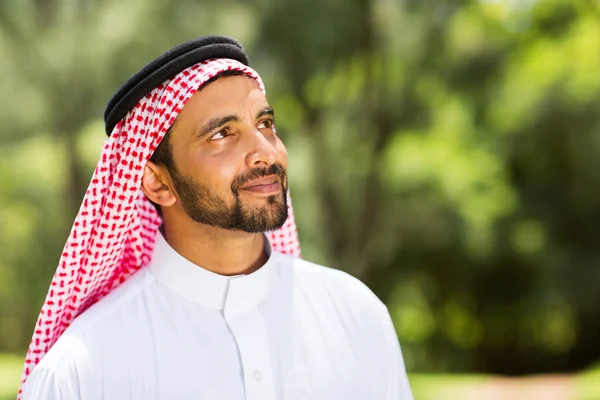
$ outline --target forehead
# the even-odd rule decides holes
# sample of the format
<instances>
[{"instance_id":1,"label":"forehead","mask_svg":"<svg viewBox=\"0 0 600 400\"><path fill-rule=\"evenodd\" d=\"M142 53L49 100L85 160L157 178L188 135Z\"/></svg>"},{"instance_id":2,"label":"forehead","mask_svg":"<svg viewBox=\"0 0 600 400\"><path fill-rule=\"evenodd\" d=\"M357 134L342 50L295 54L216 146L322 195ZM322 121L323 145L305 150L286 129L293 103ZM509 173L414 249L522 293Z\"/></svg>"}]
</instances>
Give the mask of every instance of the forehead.
<instances>
[{"instance_id":1,"label":"forehead","mask_svg":"<svg viewBox=\"0 0 600 400\"><path fill-rule=\"evenodd\" d=\"M221 77L198 90L188 101L180 113L178 119L182 120L192 118L197 121L211 118L218 116L241 112L246 108L263 108L268 105L266 98L258 84L252 77L245 76L235 76Z\"/></svg>"}]
</instances>

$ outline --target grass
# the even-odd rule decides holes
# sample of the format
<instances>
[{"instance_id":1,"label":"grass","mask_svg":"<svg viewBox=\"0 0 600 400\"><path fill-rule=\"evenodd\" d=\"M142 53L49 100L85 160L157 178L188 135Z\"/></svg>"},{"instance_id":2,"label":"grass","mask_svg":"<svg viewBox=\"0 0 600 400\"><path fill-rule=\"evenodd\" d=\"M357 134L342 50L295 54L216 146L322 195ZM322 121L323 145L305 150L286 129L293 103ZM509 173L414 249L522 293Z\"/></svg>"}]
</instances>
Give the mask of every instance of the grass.
<instances>
[{"instance_id":1,"label":"grass","mask_svg":"<svg viewBox=\"0 0 600 400\"><path fill-rule=\"evenodd\" d=\"M595 368L578 375L574 378L575 384L577 388L578 394L578 399L585 400L596 400L600 399L600 363Z\"/></svg>"},{"instance_id":2,"label":"grass","mask_svg":"<svg viewBox=\"0 0 600 400\"><path fill-rule=\"evenodd\" d=\"M494 399L519 400L523 399L566 400L600 400L600 364L594 368L579 374L567 375L548 375L530 376L515 378L505 378L488 375L418 374L410 374L409 377L415 400L467 400Z\"/></svg>"},{"instance_id":3,"label":"grass","mask_svg":"<svg viewBox=\"0 0 600 400\"><path fill-rule=\"evenodd\" d=\"M430 374L414 373L409 375L409 379L415 400L445 400L456 399L467 400L465 394L475 385L483 385L489 383L492 378L486 375L475 375L463 374L459 375L451 374Z\"/></svg>"},{"instance_id":4,"label":"grass","mask_svg":"<svg viewBox=\"0 0 600 400\"><path fill-rule=\"evenodd\" d=\"M490 398L515 400L520 399L535 399L542 398L546 400L554 399L567 400L600 400L600 364L597 367L577 375L556 377L546 376L505 379L487 375L419 374L410 374L409 377L415 400L477 400ZM0 354L0 400L15 400L23 364L23 356L5 355ZM563 393L562 389L568 390Z\"/></svg>"},{"instance_id":5,"label":"grass","mask_svg":"<svg viewBox=\"0 0 600 400\"><path fill-rule=\"evenodd\" d=\"M0 400L15 400L17 392L24 360L23 356L0 354Z\"/></svg>"}]
</instances>

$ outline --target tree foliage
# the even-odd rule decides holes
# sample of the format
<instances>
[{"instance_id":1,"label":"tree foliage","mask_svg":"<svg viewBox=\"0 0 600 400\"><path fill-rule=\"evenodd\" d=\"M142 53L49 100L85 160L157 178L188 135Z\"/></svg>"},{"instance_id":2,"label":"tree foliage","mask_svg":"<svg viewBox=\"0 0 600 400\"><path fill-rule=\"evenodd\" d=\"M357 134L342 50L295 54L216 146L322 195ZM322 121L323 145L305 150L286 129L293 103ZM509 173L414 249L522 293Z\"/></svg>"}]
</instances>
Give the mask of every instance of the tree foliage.
<instances>
[{"instance_id":1,"label":"tree foliage","mask_svg":"<svg viewBox=\"0 0 600 400\"><path fill-rule=\"evenodd\" d=\"M290 181L305 258L348 271L364 281L389 305L410 370L491 372L511 374L579 369L600 358L600 291L600 248L595 244L600 234L600 115L600 32L599 3L591 0L483 1L451 0L206 1L28 0L0 4L0 81L6 95L0 98L0 322L0 350L24 352L56 263L96 161L104 135L101 117L106 100L132 73L166 49L191 37L212 33L231 35L246 45L252 64L265 79L271 104L277 110L278 128L290 153Z\"/></svg>"}]
</instances>

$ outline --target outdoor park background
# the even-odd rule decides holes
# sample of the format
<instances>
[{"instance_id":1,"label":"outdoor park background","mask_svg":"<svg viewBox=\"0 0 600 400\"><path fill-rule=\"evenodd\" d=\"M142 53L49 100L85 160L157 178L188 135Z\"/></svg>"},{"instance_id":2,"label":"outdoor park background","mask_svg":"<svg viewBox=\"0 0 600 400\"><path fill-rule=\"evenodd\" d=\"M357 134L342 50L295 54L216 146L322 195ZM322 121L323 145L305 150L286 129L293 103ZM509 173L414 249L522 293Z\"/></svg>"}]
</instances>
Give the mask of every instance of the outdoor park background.
<instances>
[{"instance_id":1,"label":"outdoor park background","mask_svg":"<svg viewBox=\"0 0 600 400\"><path fill-rule=\"evenodd\" d=\"M105 139L102 115L107 100L126 79L154 57L178 43L203 34L226 34L243 42L253 65L262 75L277 116L278 130L290 152L290 182L305 259L348 271L368 284L389 307L400 339L416 399L600 399L600 95L600 2L596 0L252 0L241 1L141 0L5 0L0 3L0 227L0 354L0 398L14 398L24 354L63 246Z\"/></svg>"}]
</instances>

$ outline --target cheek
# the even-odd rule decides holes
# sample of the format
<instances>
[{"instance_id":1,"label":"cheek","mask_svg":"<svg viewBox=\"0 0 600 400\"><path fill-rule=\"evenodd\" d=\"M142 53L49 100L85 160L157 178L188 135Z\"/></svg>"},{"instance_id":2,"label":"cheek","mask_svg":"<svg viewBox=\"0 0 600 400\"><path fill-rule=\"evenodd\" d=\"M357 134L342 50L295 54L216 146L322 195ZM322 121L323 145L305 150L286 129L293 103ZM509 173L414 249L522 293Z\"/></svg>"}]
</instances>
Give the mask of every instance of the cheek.
<instances>
[{"instance_id":1,"label":"cheek","mask_svg":"<svg viewBox=\"0 0 600 400\"><path fill-rule=\"evenodd\" d=\"M189 148L182 152L180 167L182 173L215 194L222 194L229 193L231 184L237 173L239 165L234 159L233 154L224 154L224 152L210 152L205 149Z\"/></svg>"},{"instance_id":2,"label":"cheek","mask_svg":"<svg viewBox=\"0 0 600 400\"><path fill-rule=\"evenodd\" d=\"M220 191L229 191L230 185L237 175L239 170L239 162L236 160L225 158L216 157L205 160L198 166L199 172L206 180L208 184L213 188Z\"/></svg>"},{"instance_id":3,"label":"cheek","mask_svg":"<svg viewBox=\"0 0 600 400\"><path fill-rule=\"evenodd\" d=\"M284 146L283 142L279 139L277 139L276 148L278 155L277 160L283 167L287 169L288 156L286 147Z\"/></svg>"}]
</instances>

